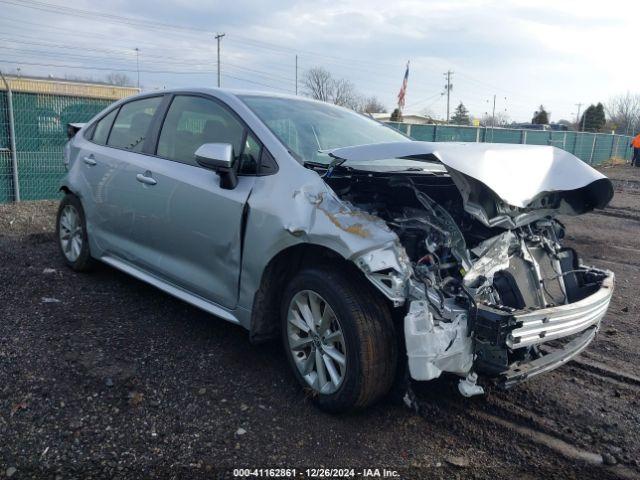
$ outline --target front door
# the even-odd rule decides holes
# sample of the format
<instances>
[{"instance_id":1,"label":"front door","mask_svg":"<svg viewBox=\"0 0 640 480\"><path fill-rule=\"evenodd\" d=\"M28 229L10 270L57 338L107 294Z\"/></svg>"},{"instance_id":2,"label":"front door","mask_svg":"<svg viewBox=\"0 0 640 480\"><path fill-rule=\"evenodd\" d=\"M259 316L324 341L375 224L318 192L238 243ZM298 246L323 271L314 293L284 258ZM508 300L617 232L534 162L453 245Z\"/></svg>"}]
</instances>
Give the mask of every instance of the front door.
<instances>
[{"instance_id":1,"label":"front door","mask_svg":"<svg viewBox=\"0 0 640 480\"><path fill-rule=\"evenodd\" d=\"M156 156L139 156L128 164L127 187L136 192L136 217L134 226L136 242L139 246L136 262L144 269L190 292L228 308L235 308L237 301L241 263L241 243L243 215L248 198L254 183L254 176L240 176L237 186L231 190L221 188L219 175L196 164L194 153L203 143L228 143L233 146L238 165L253 163L245 161L259 154L256 141L248 133L241 121L225 107L214 100L199 96L179 95L174 97L159 132Z\"/></svg>"}]
</instances>

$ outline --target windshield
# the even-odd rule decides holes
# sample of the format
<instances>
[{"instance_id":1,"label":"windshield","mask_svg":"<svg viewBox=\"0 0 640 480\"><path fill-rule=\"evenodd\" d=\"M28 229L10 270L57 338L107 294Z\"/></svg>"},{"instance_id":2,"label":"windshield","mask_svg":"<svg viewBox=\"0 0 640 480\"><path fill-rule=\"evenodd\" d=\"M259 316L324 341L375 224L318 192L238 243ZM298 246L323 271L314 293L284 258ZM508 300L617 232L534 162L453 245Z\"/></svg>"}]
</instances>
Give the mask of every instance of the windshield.
<instances>
[{"instance_id":1,"label":"windshield","mask_svg":"<svg viewBox=\"0 0 640 480\"><path fill-rule=\"evenodd\" d=\"M329 164L334 159L319 151L349 146L388 142L409 141L411 140L395 130L356 112L328 104L306 100L298 100L287 98L242 95L241 99L267 126L299 161Z\"/></svg>"}]
</instances>

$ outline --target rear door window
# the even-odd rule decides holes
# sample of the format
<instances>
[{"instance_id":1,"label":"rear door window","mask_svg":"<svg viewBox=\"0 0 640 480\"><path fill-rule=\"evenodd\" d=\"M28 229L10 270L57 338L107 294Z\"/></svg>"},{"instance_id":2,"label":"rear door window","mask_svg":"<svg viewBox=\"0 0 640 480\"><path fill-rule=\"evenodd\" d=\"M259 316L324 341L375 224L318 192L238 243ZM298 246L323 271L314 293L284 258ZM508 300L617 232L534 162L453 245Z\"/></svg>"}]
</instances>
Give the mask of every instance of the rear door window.
<instances>
[{"instance_id":1,"label":"rear door window","mask_svg":"<svg viewBox=\"0 0 640 480\"><path fill-rule=\"evenodd\" d=\"M103 145L107 144L107 139L112 125L116 115L118 113L118 109L116 108L96 123L96 124L92 138L93 142Z\"/></svg>"},{"instance_id":2,"label":"rear door window","mask_svg":"<svg viewBox=\"0 0 640 480\"><path fill-rule=\"evenodd\" d=\"M159 96L132 101L123 105L120 109L110 134L108 138L107 145L137 152L142 151L143 145L149 130L150 125L154 115L163 97Z\"/></svg>"}]
</instances>

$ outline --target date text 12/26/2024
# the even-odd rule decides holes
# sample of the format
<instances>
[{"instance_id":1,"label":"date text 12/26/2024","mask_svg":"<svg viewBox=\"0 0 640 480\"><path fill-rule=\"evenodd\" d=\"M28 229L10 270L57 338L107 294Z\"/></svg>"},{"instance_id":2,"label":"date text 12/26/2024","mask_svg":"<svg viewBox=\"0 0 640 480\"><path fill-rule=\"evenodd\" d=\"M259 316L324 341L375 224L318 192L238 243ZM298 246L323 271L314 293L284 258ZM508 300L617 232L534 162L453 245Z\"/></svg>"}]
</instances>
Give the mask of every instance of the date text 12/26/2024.
<instances>
[{"instance_id":1,"label":"date text 12/26/2024","mask_svg":"<svg viewBox=\"0 0 640 480\"><path fill-rule=\"evenodd\" d=\"M261 468L255 469L246 468L244 469L233 469L233 477L254 477L277 478L293 478L297 477L310 478L354 478L358 477L363 478L399 478L399 473L395 470L391 469L367 468L363 469L321 468L293 469L295 468L281 468L265 469Z\"/></svg>"}]
</instances>

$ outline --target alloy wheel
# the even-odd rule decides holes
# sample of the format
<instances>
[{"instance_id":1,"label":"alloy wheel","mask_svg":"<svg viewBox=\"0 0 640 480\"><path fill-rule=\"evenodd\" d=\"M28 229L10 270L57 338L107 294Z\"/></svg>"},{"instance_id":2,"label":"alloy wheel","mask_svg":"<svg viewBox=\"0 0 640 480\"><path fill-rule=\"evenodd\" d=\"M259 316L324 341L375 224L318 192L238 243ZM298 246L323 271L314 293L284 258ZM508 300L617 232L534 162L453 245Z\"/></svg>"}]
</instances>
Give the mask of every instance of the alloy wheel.
<instances>
[{"instance_id":1,"label":"alloy wheel","mask_svg":"<svg viewBox=\"0 0 640 480\"><path fill-rule=\"evenodd\" d=\"M310 290L304 290L297 293L291 300L287 314L287 337L291 355L301 375L309 386L317 393L331 394L337 391L345 378L347 365L346 348L342 328L336 315L328 302L318 294Z\"/></svg>"},{"instance_id":2,"label":"alloy wheel","mask_svg":"<svg viewBox=\"0 0 640 480\"><path fill-rule=\"evenodd\" d=\"M76 262L81 253L83 242L83 230L80 216L76 208L72 205L66 205L61 213L59 223L59 231L60 243L64 256L71 262Z\"/></svg>"}]
</instances>

